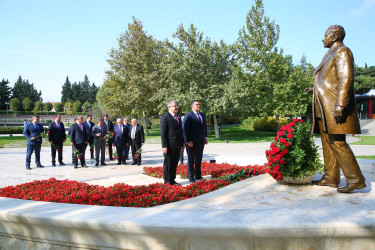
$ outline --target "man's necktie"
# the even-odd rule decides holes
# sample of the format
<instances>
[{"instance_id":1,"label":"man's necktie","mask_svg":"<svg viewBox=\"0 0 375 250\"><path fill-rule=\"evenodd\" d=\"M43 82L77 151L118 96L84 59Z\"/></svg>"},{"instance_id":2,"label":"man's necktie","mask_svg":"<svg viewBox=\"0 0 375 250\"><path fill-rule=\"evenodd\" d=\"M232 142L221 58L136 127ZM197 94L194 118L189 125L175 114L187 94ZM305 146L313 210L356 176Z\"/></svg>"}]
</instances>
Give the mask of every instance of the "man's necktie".
<instances>
[{"instance_id":1,"label":"man's necktie","mask_svg":"<svg viewBox=\"0 0 375 250\"><path fill-rule=\"evenodd\" d=\"M201 124L202 122L201 118L198 111L197 113L197 117L199 120Z\"/></svg>"},{"instance_id":2,"label":"man's necktie","mask_svg":"<svg viewBox=\"0 0 375 250\"><path fill-rule=\"evenodd\" d=\"M82 132L83 130L82 125L79 125L81 130Z\"/></svg>"},{"instance_id":3,"label":"man's necktie","mask_svg":"<svg viewBox=\"0 0 375 250\"><path fill-rule=\"evenodd\" d=\"M176 115L174 115L175 121L176 119L177 124L179 124L178 120Z\"/></svg>"}]
</instances>

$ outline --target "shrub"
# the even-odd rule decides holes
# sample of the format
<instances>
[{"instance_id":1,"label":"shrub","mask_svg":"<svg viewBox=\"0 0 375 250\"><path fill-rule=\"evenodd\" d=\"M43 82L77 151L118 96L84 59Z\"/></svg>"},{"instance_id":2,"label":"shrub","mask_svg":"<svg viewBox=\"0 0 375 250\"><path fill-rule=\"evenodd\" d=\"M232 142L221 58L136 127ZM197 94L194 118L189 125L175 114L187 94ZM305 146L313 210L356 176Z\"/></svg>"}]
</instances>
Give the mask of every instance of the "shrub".
<instances>
[{"instance_id":1,"label":"shrub","mask_svg":"<svg viewBox=\"0 0 375 250\"><path fill-rule=\"evenodd\" d=\"M34 104L31 100L31 99L27 97L25 98L24 98L22 102L22 106L24 111L31 111L33 108Z\"/></svg>"},{"instance_id":2,"label":"shrub","mask_svg":"<svg viewBox=\"0 0 375 250\"><path fill-rule=\"evenodd\" d=\"M58 102L56 102L54 108L55 106L55 111L58 112L64 112L64 107L62 103Z\"/></svg>"},{"instance_id":3,"label":"shrub","mask_svg":"<svg viewBox=\"0 0 375 250\"><path fill-rule=\"evenodd\" d=\"M249 128L253 128L253 125L255 121L259 119L258 117L248 117L247 119L243 120L242 124L249 127Z\"/></svg>"},{"instance_id":4,"label":"shrub","mask_svg":"<svg viewBox=\"0 0 375 250\"><path fill-rule=\"evenodd\" d=\"M262 117L258 119L253 123L253 129L259 131L276 131L277 127L276 120L276 118L272 117L264 118L266 117ZM282 126L288 124L289 120L286 118L279 118L279 122L280 126Z\"/></svg>"},{"instance_id":5,"label":"shrub","mask_svg":"<svg viewBox=\"0 0 375 250\"><path fill-rule=\"evenodd\" d=\"M24 127L0 127L0 134L23 134L23 131ZM46 128L44 128L44 130L46 133L48 129Z\"/></svg>"},{"instance_id":6,"label":"shrub","mask_svg":"<svg viewBox=\"0 0 375 250\"><path fill-rule=\"evenodd\" d=\"M48 112L52 110L53 109L53 105L49 102L48 102L44 104L44 111Z\"/></svg>"},{"instance_id":7,"label":"shrub","mask_svg":"<svg viewBox=\"0 0 375 250\"><path fill-rule=\"evenodd\" d=\"M22 107L22 105L21 101L17 98L12 98L10 101L9 107L14 111L20 111Z\"/></svg>"}]
</instances>

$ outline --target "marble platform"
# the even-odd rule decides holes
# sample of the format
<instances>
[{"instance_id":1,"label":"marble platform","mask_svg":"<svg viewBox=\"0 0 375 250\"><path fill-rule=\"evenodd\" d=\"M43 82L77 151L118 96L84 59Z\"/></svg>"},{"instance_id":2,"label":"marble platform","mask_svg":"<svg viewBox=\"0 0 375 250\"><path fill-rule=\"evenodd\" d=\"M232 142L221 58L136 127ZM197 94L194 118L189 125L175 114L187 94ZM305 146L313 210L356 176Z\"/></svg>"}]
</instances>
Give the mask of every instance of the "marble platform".
<instances>
[{"instance_id":1,"label":"marble platform","mask_svg":"<svg viewBox=\"0 0 375 250\"><path fill-rule=\"evenodd\" d=\"M151 208L126 208L67 204L0 198L0 249L375 249L375 165L375 161L367 160L358 160L366 179L367 187L349 194L338 193L335 188L312 186L294 186L280 185L268 175L259 176L236 183L211 193L190 199ZM101 168L92 168L75 170L68 166L58 168L34 169L28 172L21 169L22 164L21 160L13 157L17 152L13 149L2 155L2 163L8 158L13 158L14 163L11 167L19 173L14 173L16 183L24 180L21 174L29 173L28 179L45 178L58 174L62 178L66 177L94 184L101 182L105 185L123 180L127 183L139 184L151 182L150 177L140 179L140 167L120 166L111 165ZM255 145L226 144L207 146L205 160L215 157L224 157L241 158L242 150L250 153L245 157L258 156L268 145L260 143ZM144 150L155 164L159 164L158 155L158 147L150 146ZM5 174L4 169L10 171L10 166L1 165L0 174ZM353 147L353 151L373 150L371 148L361 148ZM343 176L341 186L346 182Z\"/></svg>"}]
</instances>

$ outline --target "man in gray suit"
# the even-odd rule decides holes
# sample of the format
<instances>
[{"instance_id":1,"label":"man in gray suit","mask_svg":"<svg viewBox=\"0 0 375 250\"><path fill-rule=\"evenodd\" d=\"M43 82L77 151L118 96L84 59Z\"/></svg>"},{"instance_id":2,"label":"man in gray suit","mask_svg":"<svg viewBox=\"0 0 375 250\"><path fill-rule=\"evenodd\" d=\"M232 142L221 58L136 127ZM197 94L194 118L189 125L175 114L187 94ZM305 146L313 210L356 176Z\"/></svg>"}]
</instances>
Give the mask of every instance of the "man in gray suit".
<instances>
[{"instance_id":1,"label":"man in gray suit","mask_svg":"<svg viewBox=\"0 0 375 250\"><path fill-rule=\"evenodd\" d=\"M106 140L107 128L103 121L105 121L101 118L99 119L98 120L98 124L92 128L92 132L91 133L94 138L95 152L95 156L96 162L95 166L99 166L99 151L101 154L101 165L106 165L104 161L105 161L105 150Z\"/></svg>"}]
</instances>

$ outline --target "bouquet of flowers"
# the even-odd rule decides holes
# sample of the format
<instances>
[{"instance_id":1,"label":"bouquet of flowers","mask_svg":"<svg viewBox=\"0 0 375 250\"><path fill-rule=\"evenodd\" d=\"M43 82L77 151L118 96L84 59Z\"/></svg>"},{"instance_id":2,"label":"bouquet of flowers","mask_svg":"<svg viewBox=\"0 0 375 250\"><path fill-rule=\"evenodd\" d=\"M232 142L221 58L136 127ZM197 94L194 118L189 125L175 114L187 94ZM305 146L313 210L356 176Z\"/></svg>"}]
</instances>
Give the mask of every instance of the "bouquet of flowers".
<instances>
[{"instance_id":1,"label":"bouquet of flowers","mask_svg":"<svg viewBox=\"0 0 375 250\"><path fill-rule=\"evenodd\" d=\"M109 132L106 136L106 145L107 147L112 145L112 139L114 136L114 132Z\"/></svg>"},{"instance_id":2,"label":"bouquet of flowers","mask_svg":"<svg viewBox=\"0 0 375 250\"><path fill-rule=\"evenodd\" d=\"M91 143L89 144L90 148L90 152L93 152L94 150L94 143Z\"/></svg>"},{"instance_id":3,"label":"bouquet of flowers","mask_svg":"<svg viewBox=\"0 0 375 250\"><path fill-rule=\"evenodd\" d=\"M134 157L136 159L141 156L142 151L143 151L142 147L140 148L135 152Z\"/></svg>"},{"instance_id":4,"label":"bouquet of flowers","mask_svg":"<svg viewBox=\"0 0 375 250\"><path fill-rule=\"evenodd\" d=\"M53 148L59 152L62 150L61 147L62 146L59 146L54 143L52 144L52 148Z\"/></svg>"},{"instance_id":5,"label":"bouquet of flowers","mask_svg":"<svg viewBox=\"0 0 375 250\"><path fill-rule=\"evenodd\" d=\"M113 154L113 158L115 159L119 159L119 156L116 150Z\"/></svg>"},{"instance_id":6,"label":"bouquet of flowers","mask_svg":"<svg viewBox=\"0 0 375 250\"><path fill-rule=\"evenodd\" d=\"M81 159L83 155L84 154L80 153L81 152L77 149L74 149L73 153L74 157L78 158L76 159Z\"/></svg>"},{"instance_id":7,"label":"bouquet of flowers","mask_svg":"<svg viewBox=\"0 0 375 250\"><path fill-rule=\"evenodd\" d=\"M314 143L312 135L310 132L311 128L311 123L305 123L300 119L295 119L287 125L282 126L270 146L270 150L266 150L266 155L268 162L266 168L266 172L270 174L275 179L278 181L282 180L284 176L294 179L310 176L317 172L321 172L323 168L318 151L318 147Z\"/></svg>"}]
</instances>

